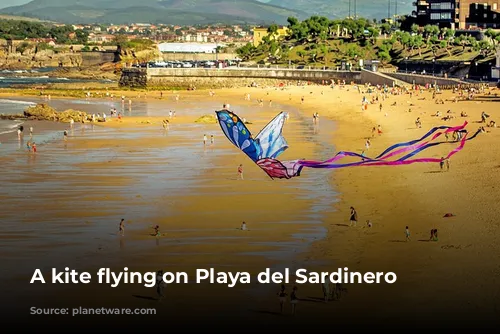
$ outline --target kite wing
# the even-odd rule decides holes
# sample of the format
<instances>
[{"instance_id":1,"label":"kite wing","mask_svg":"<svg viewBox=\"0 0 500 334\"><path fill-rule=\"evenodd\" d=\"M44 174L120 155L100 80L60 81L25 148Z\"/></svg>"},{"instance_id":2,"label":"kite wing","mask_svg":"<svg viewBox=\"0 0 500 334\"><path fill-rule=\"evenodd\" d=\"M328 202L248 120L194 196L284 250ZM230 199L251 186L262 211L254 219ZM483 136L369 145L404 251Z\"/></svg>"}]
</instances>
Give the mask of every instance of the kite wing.
<instances>
[{"instance_id":1,"label":"kite wing","mask_svg":"<svg viewBox=\"0 0 500 334\"><path fill-rule=\"evenodd\" d=\"M272 179L277 178L284 178L289 179L296 176L300 176L301 171L304 166L300 164L299 160L289 161L281 161L274 159L269 158L265 158L257 161L257 165L267 173Z\"/></svg>"},{"instance_id":2,"label":"kite wing","mask_svg":"<svg viewBox=\"0 0 500 334\"><path fill-rule=\"evenodd\" d=\"M261 155L262 151L258 141L254 140L250 132L239 117L230 111L228 110L216 111L217 118L222 129L227 138L237 147L245 153L252 161L256 162Z\"/></svg>"},{"instance_id":3,"label":"kite wing","mask_svg":"<svg viewBox=\"0 0 500 334\"><path fill-rule=\"evenodd\" d=\"M285 112L281 112L260 131L256 138L257 141L262 150L261 156L258 158L270 158L274 159L288 148L288 144L282 134L284 124L286 115Z\"/></svg>"}]
</instances>

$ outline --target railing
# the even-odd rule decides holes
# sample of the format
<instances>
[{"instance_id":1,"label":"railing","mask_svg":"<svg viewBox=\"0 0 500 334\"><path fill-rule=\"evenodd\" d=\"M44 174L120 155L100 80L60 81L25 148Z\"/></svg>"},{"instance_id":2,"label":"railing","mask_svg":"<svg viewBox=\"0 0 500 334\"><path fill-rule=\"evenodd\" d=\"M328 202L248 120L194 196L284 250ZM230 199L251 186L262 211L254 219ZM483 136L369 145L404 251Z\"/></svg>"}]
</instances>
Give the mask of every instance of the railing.
<instances>
[{"instance_id":1,"label":"railing","mask_svg":"<svg viewBox=\"0 0 500 334\"><path fill-rule=\"evenodd\" d=\"M240 67L224 67L220 68L212 67L207 68L203 67L148 67L147 70L152 70L150 71L167 69L178 70L206 70L210 71L229 70L235 71L242 70L264 70L268 71L277 70L303 71L329 72L358 72L362 69L358 68L353 68L349 70L345 69L344 70L339 67L333 68L335 69L325 67L321 68L310 67L310 66L302 68L288 67L281 67L277 66L273 67L267 66L260 66L258 65L254 67L250 66Z\"/></svg>"}]
</instances>

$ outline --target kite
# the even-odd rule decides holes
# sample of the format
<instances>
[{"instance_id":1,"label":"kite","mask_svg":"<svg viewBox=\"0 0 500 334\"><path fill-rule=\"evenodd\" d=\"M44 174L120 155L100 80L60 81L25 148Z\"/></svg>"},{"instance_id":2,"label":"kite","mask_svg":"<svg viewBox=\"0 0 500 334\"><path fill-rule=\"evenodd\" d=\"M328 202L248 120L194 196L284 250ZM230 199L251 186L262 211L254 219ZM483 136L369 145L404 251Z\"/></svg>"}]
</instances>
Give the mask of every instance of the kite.
<instances>
[{"instance_id":1,"label":"kite","mask_svg":"<svg viewBox=\"0 0 500 334\"><path fill-rule=\"evenodd\" d=\"M281 112L272 120L254 137L239 117L229 110L216 111L218 121L226 137L238 148L242 151L255 163L268 174L271 179L278 178L289 179L300 175L303 168L323 168L330 169L359 166L405 165L414 163L433 162L437 163L452 156L464 148L465 142L474 138L479 134L480 130L469 138L466 130L467 122L460 126L441 126L433 128L419 139L393 145L374 158L369 158L361 154L352 152L340 151L332 158L324 161L304 160L280 161L276 158L288 148L288 144L282 134L283 127L286 119L286 112ZM458 146L443 158L411 158L428 148L442 144L449 144L458 142ZM459 134L458 141L452 142L445 141L434 142L441 135L452 133ZM358 162L342 163L338 162L345 157L351 157L360 158ZM393 157L404 153L407 153L398 159Z\"/></svg>"}]
</instances>

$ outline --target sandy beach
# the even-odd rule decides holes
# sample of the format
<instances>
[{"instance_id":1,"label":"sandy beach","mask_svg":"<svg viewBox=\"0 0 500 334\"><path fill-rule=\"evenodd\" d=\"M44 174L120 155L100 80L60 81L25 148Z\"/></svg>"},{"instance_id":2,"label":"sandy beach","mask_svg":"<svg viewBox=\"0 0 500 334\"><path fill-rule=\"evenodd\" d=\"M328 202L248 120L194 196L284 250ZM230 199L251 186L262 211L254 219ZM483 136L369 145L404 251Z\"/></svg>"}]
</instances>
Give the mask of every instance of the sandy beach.
<instances>
[{"instance_id":1,"label":"sandy beach","mask_svg":"<svg viewBox=\"0 0 500 334\"><path fill-rule=\"evenodd\" d=\"M376 155L392 144L418 138L435 125L460 125L467 119L469 131L476 132L482 110L498 121L497 102L492 95L472 101L436 105L430 92L389 96L380 112L377 103L361 111L361 98L370 96L351 87L307 86L303 87L234 89L217 91L213 98L205 91L170 93L151 92L139 99L139 92L115 92L133 101L129 114L124 107L124 118L82 130L75 127L66 143L59 139L41 146L36 157L20 150L0 157L3 166L0 220L4 222L2 252L9 284L22 287L7 294L39 306L156 307L160 316L172 319L187 319L194 315L230 326L243 321L282 328L332 322L331 315L335 315L334 325L355 327L357 317L375 325L398 319L405 324L411 314L412 327L427 327L428 320L439 314L439 324L476 328L498 319L500 291L498 177L500 128L489 128L451 159L451 171L441 172L437 163L392 167L357 167L329 171L305 169L300 177L289 180L272 180L226 140L218 124L193 123L200 115L212 113L226 102L239 115L253 122L248 127L255 134L282 109L291 114L283 132L291 147L283 154L283 160L302 158L315 159L331 158L338 150L361 152L373 126L381 125L383 133L374 137L367 156ZM232 289L221 285L168 285L166 301L157 303L154 289L131 284L114 288L104 285L71 286L26 284L36 267L66 266L92 272L103 266L119 270L126 266L136 271L177 270L192 272L197 268L215 267L219 270L258 272L267 267L332 271L345 266L351 271L393 271L399 276L396 284L347 285L348 292L340 301L322 303L321 285L300 285L298 313L294 318L278 315L277 285L239 285ZM161 122L172 108L178 112L168 131L161 129ZM360 220L357 227L349 227L349 206L356 207ZM426 151L425 156L440 157L450 150L440 146ZM451 110L455 119L445 122L431 114ZM215 134L215 144L203 147L202 134ZM118 221L126 218L125 238L117 236ZM236 180L236 166L244 164L245 180ZM432 228L439 229L439 242L428 242ZM135 317L129 323L157 322L150 317ZM88 110L109 110L109 104L96 106L89 101ZM150 236L156 223L165 235L159 238ZM312 113L320 113L319 130L312 125ZM454 92L446 91L437 98L451 101ZM411 241L405 242L405 225L411 230ZM57 318L57 322L71 324L74 318ZM11 308L26 311L25 301ZM237 230L243 220L251 231ZM415 128L415 118L422 119L422 128ZM364 221L370 220L374 226L366 229ZM251 101L243 101L246 93L251 94ZM467 111L468 118L459 117L462 111ZM442 218L447 213L454 213L454 217ZM264 99L262 108L255 99Z\"/></svg>"}]
</instances>

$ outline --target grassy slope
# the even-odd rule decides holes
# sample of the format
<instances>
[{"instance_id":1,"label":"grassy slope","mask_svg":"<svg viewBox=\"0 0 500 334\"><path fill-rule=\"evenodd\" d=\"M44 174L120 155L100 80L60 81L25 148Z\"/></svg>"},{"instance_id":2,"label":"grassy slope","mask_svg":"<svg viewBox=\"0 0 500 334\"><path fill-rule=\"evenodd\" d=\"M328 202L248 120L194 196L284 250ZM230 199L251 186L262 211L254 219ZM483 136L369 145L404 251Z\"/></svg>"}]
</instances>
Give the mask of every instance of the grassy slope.
<instances>
[{"instance_id":1,"label":"grassy slope","mask_svg":"<svg viewBox=\"0 0 500 334\"><path fill-rule=\"evenodd\" d=\"M7 20L27 21L36 22L43 22L45 21L36 18L19 16L12 15L8 15L0 14L0 19Z\"/></svg>"},{"instance_id":2,"label":"grassy slope","mask_svg":"<svg viewBox=\"0 0 500 334\"><path fill-rule=\"evenodd\" d=\"M341 61L346 60L356 64L357 59L378 59L377 54L377 46L382 44L383 40L379 39L374 46L370 42L363 47L356 43L350 43L338 40L328 40L327 43L329 51L326 58L326 65L321 50L317 46L317 55L316 62L312 61L310 54L312 49L315 49L315 44L310 43L302 45L295 46L290 50L288 59L297 64L322 67L322 66L333 67L340 66ZM422 48L420 53L416 50L411 51L405 50L398 44L396 44L391 54L393 63L400 61L407 57L412 60L432 60L434 57L430 48ZM469 61L479 55L479 52L471 51L467 47L464 52L461 47L457 46L450 49L451 56L444 50L437 51L437 60L440 61L452 60ZM266 61L266 54L262 53L258 53L252 61ZM349 50L355 49L357 58L349 57ZM296 53L303 50L307 55L303 58ZM287 41L286 45L290 46L294 45L294 41ZM288 63L287 59L284 63Z\"/></svg>"}]
</instances>

